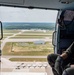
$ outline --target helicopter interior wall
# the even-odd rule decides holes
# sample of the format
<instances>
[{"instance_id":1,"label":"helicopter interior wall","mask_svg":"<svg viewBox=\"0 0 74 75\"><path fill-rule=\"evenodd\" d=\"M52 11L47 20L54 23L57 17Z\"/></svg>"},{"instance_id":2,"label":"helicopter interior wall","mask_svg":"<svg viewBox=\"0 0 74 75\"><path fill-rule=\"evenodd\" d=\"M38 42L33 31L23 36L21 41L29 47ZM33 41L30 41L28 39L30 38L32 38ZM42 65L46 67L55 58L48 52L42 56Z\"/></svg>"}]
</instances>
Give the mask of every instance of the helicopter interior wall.
<instances>
[{"instance_id":1,"label":"helicopter interior wall","mask_svg":"<svg viewBox=\"0 0 74 75\"><path fill-rule=\"evenodd\" d=\"M19 6L22 7L39 7L44 8L57 9L74 9L74 1L71 3L65 4L61 4L63 3L59 2L59 0L0 0L0 5L7 5L19 7Z\"/></svg>"}]
</instances>

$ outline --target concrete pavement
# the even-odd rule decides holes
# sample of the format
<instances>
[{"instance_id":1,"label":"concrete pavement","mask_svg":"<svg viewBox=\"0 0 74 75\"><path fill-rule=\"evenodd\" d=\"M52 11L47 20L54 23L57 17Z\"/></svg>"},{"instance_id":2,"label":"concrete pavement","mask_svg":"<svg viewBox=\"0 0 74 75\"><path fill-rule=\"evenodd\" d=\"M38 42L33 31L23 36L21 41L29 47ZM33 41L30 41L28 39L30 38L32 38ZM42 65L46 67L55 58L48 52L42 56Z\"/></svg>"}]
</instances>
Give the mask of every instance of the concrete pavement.
<instances>
[{"instance_id":1,"label":"concrete pavement","mask_svg":"<svg viewBox=\"0 0 74 75\"><path fill-rule=\"evenodd\" d=\"M47 58L47 56L13 56L10 55L6 56L2 56L2 57L7 59L14 58Z\"/></svg>"}]
</instances>

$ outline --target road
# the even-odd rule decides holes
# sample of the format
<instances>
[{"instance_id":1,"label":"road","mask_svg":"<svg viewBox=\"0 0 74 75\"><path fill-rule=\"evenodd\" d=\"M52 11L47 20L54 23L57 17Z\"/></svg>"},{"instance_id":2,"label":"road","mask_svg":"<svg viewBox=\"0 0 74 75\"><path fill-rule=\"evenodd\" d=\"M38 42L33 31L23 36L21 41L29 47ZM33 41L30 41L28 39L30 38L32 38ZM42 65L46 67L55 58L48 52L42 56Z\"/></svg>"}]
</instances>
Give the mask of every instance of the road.
<instances>
[{"instance_id":1,"label":"road","mask_svg":"<svg viewBox=\"0 0 74 75\"><path fill-rule=\"evenodd\" d=\"M39 41L39 40L42 41L46 41L44 42L48 41L50 42L51 40L52 42L52 39L8 39L4 42L28 42Z\"/></svg>"},{"instance_id":2,"label":"road","mask_svg":"<svg viewBox=\"0 0 74 75\"><path fill-rule=\"evenodd\" d=\"M47 58L47 56L13 56L7 55L9 56L2 56L2 57L7 59L14 58Z\"/></svg>"}]
</instances>

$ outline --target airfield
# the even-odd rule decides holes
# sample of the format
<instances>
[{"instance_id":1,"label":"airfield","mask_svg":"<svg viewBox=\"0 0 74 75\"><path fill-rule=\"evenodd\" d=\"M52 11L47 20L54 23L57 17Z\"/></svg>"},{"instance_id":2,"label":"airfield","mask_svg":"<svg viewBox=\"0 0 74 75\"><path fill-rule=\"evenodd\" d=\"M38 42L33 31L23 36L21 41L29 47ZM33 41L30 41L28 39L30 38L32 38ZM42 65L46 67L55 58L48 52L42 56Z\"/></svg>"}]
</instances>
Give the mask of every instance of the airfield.
<instances>
[{"instance_id":1,"label":"airfield","mask_svg":"<svg viewBox=\"0 0 74 75\"><path fill-rule=\"evenodd\" d=\"M53 75L50 67L47 62L47 55L53 53L54 51L53 52L52 39L52 35L53 31L49 30L4 30L4 37L1 41L1 49L2 51L1 62L2 60L1 65L1 73L4 75L5 72L8 73L8 74L14 72L12 73L16 72L17 74L17 72L22 73L20 72L24 73L22 72L26 73L21 75L25 75L31 75L29 74L34 75L32 74L36 75L38 72L38 75Z\"/></svg>"}]
</instances>

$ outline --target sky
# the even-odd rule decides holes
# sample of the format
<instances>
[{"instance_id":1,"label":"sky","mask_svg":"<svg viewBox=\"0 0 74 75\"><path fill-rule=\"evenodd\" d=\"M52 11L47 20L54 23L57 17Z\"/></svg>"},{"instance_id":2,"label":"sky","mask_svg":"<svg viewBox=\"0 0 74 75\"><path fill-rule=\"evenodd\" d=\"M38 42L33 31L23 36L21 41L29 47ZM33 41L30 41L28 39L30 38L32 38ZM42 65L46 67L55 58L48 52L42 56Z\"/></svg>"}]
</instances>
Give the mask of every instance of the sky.
<instances>
[{"instance_id":1,"label":"sky","mask_svg":"<svg viewBox=\"0 0 74 75\"><path fill-rule=\"evenodd\" d=\"M50 10L36 9L30 9L24 8L10 7L6 7L0 6L0 21L5 22L54 22L55 24L56 20L58 11L54 10Z\"/></svg>"}]
</instances>

